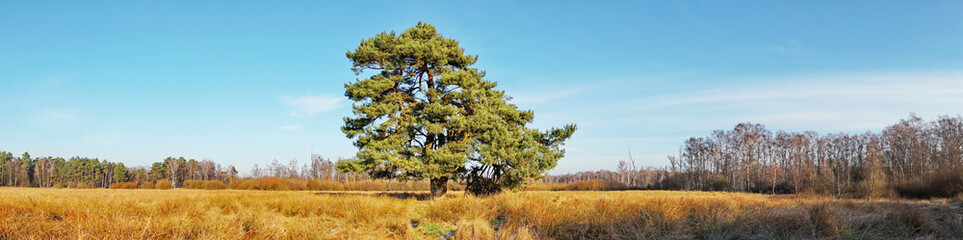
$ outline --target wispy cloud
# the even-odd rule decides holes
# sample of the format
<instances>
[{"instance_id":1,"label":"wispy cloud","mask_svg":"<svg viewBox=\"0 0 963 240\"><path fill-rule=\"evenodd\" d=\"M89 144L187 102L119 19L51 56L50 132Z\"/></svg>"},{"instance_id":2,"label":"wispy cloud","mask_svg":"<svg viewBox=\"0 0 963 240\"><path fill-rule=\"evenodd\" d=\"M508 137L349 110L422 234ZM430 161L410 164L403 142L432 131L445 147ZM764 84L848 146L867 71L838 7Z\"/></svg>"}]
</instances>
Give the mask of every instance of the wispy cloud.
<instances>
[{"instance_id":1,"label":"wispy cloud","mask_svg":"<svg viewBox=\"0 0 963 240\"><path fill-rule=\"evenodd\" d=\"M296 117L309 117L340 107L343 98L339 97L308 95L294 98L289 96L283 96L282 98L283 104L293 108L293 111L289 115Z\"/></svg>"},{"instance_id":2,"label":"wispy cloud","mask_svg":"<svg viewBox=\"0 0 963 240\"><path fill-rule=\"evenodd\" d=\"M291 125L283 126L279 128L280 130L288 132L294 132L303 129L303 125L301 124L293 124Z\"/></svg>"},{"instance_id":3,"label":"wispy cloud","mask_svg":"<svg viewBox=\"0 0 963 240\"><path fill-rule=\"evenodd\" d=\"M808 77L747 83L723 88L696 90L646 98L637 100L636 110L647 112L686 112L679 114L710 121L750 121L796 127L806 127L819 129L846 130L876 128L896 121L899 116L904 116L912 112L935 115L940 114L960 114L959 106L963 106L963 74L881 74L877 75L857 75ZM712 115L712 118L704 118L698 115Z\"/></svg>"}]
</instances>

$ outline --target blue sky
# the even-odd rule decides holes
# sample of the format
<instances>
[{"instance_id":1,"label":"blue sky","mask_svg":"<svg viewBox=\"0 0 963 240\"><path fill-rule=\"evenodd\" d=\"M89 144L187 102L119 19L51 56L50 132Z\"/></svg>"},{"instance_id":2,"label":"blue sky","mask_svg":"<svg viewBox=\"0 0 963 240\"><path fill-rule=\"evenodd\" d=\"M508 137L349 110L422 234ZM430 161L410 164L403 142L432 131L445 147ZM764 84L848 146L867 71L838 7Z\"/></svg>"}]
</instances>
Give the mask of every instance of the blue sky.
<instances>
[{"instance_id":1,"label":"blue sky","mask_svg":"<svg viewBox=\"0 0 963 240\"><path fill-rule=\"evenodd\" d=\"M544 128L576 122L580 130L566 143L567 154L552 173L615 168L618 161L628 159L628 148L642 165L662 167L688 136L700 136L747 121L762 123L770 129L815 130L823 133L876 131L913 113L930 120L941 114L958 115L963 109L963 6L960 1L931 2L887 1L860 2L812 1L801 3L773 1L685 2L681 1L639 2L403 2L395 1L335 4L314 1L270 3L259 1L201 2L193 1L3 1L0 10L0 150L46 156L87 156L144 166L169 156L208 159L246 171L253 165L307 158L311 150L330 158L353 157L355 150L339 129L352 104L343 95L343 84L356 78L344 53L357 47L360 41L383 31L402 31L422 21L435 25L441 34L458 40L468 53L480 55L477 65L523 108L536 111L535 127Z\"/></svg>"}]
</instances>

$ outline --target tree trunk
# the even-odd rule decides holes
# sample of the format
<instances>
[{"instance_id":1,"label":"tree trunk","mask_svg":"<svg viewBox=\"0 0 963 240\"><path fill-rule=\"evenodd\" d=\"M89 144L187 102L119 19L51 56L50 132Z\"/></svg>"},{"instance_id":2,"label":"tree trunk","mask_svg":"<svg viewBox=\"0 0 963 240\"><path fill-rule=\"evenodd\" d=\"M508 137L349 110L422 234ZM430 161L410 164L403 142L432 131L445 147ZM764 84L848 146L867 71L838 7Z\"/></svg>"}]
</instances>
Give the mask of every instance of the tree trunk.
<instances>
[{"instance_id":1,"label":"tree trunk","mask_svg":"<svg viewBox=\"0 0 963 240\"><path fill-rule=\"evenodd\" d=\"M447 188L448 177L442 177L438 178L434 178L430 179L430 184L431 196L434 200L434 198L442 197L446 194L448 189Z\"/></svg>"}]
</instances>

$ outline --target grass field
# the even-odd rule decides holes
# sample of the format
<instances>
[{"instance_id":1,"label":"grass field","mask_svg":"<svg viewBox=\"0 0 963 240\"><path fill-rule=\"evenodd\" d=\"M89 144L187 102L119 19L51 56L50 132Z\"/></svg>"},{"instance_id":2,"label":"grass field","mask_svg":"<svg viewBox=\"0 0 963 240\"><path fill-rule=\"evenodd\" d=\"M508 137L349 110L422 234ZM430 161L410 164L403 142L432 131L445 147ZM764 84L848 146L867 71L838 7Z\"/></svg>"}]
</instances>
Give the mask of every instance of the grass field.
<instances>
[{"instance_id":1,"label":"grass field","mask_svg":"<svg viewBox=\"0 0 963 240\"><path fill-rule=\"evenodd\" d=\"M0 239L142 239L146 238L201 239L437 239L447 237L459 239L751 239L840 237L846 239L913 238L958 238L963 235L963 213L960 199L915 201L905 200L857 200L812 196L772 196L736 193L659 191L592 192L518 192L480 198L451 193L443 199L431 201L420 200L425 193L377 192L322 192L296 191L95 189L0 188Z\"/></svg>"}]
</instances>

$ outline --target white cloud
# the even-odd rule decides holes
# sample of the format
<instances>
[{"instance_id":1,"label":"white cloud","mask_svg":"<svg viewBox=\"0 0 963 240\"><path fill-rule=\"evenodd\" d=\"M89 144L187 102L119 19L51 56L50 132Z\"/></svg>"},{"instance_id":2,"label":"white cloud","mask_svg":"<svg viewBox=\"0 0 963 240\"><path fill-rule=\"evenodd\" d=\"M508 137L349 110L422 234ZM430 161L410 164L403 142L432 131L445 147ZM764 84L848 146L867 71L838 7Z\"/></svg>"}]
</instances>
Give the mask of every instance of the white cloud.
<instances>
[{"instance_id":1,"label":"white cloud","mask_svg":"<svg viewBox=\"0 0 963 240\"><path fill-rule=\"evenodd\" d=\"M634 100L638 112L666 114L691 117L696 121L732 124L749 121L786 127L833 131L846 131L876 129L895 122L913 112L932 118L940 114L960 115L963 104L963 74L883 74L877 75L857 75L810 77L753 82L722 88L695 90ZM703 127L707 125L697 124L694 126Z\"/></svg>"},{"instance_id":2,"label":"white cloud","mask_svg":"<svg viewBox=\"0 0 963 240\"><path fill-rule=\"evenodd\" d=\"M302 124L293 124L291 125L283 126L279 128L279 129L283 131L290 132L298 131L304 128Z\"/></svg>"},{"instance_id":3,"label":"white cloud","mask_svg":"<svg viewBox=\"0 0 963 240\"><path fill-rule=\"evenodd\" d=\"M287 96L283 96L282 99L284 105L292 107L294 109L290 114L291 116L298 117L310 117L320 113L335 109L340 107L340 102L344 99L340 97L306 95L300 97L294 98Z\"/></svg>"}]
</instances>

